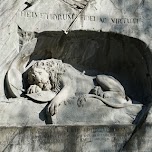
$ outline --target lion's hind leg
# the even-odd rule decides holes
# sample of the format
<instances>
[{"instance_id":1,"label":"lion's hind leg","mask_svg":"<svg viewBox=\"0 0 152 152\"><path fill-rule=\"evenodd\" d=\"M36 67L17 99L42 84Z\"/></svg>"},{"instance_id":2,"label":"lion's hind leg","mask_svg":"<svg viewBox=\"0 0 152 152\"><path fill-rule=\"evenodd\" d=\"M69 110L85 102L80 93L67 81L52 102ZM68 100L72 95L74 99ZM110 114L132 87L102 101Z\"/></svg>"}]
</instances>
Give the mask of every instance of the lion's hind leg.
<instances>
[{"instance_id":1,"label":"lion's hind leg","mask_svg":"<svg viewBox=\"0 0 152 152\"><path fill-rule=\"evenodd\" d=\"M105 75L97 75L96 80L97 82L101 87L104 91L109 91L118 92L125 96L125 91L123 87L118 80L117 81L114 77Z\"/></svg>"}]
</instances>

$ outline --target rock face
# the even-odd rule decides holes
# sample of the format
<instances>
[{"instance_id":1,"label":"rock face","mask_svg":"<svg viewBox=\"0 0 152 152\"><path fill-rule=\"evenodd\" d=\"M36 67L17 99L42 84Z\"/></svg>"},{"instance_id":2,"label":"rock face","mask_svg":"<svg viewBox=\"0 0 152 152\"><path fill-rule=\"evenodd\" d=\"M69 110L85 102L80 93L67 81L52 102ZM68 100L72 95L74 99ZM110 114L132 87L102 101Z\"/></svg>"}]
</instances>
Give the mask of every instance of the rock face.
<instances>
[{"instance_id":1,"label":"rock face","mask_svg":"<svg viewBox=\"0 0 152 152\"><path fill-rule=\"evenodd\" d=\"M0 134L3 135L3 138L0 138L0 141L4 144L0 146L1 150L13 152L14 151L29 151L27 152L33 151L44 152L48 151L59 152L64 151L68 152L73 151L82 151L84 152L89 150L92 151L102 151L103 149L109 151L119 151L121 146L123 146L125 141L128 139L134 127L129 125L127 129L125 125L119 126L102 126L98 125L100 126L70 126L66 127L62 126L58 126L28 127L27 126L23 128L19 127L11 127L7 128L3 127L0 128ZM11 140L11 146L6 145L8 144L5 139Z\"/></svg>"},{"instance_id":2,"label":"rock face","mask_svg":"<svg viewBox=\"0 0 152 152\"><path fill-rule=\"evenodd\" d=\"M151 136L151 113L152 91L152 35L151 24L152 2L149 0L120 0L52 0L48 1L44 0L22 0L10 1L4 0L0 6L0 79L0 151L81 151L85 152L108 151L151 151L152 147L149 143ZM103 101L105 100L116 105L127 105L120 108L113 107ZM71 125L67 127L60 127L57 125ZM47 62L53 60L58 62ZM64 65L61 69L60 63ZM98 75L102 76L100 80Z\"/></svg>"}]
</instances>

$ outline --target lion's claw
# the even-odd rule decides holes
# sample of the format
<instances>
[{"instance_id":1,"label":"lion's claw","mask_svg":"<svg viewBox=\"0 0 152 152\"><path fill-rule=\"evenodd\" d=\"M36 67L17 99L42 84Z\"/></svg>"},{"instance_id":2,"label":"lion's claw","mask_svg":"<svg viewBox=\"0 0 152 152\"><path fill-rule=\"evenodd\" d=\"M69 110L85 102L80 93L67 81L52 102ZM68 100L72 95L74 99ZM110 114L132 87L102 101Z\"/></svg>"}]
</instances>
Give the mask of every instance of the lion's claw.
<instances>
[{"instance_id":1,"label":"lion's claw","mask_svg":"<svg viewBox=\"0 0 152 152\"><path fill-rule=\"evenodd\" d=\"M51 114L51 116L55 115L58 111L57 112L58 108L58 104L56 102L52 102L48 105L47 110L47 112Z\"/></svg>"}]
</instances>

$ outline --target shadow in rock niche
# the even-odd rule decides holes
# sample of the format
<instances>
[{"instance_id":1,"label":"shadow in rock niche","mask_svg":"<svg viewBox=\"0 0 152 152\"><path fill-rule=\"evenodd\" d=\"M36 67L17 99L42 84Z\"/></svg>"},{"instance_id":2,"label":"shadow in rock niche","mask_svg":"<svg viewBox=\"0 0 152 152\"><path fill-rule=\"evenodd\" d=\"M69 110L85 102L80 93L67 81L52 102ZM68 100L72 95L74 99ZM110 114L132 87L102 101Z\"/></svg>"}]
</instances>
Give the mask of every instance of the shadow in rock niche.
<instances>
[{"instance_id":1,"label":"shadow in rock niche","mask_svg":"<svg viewBox=\"0 0 152 152\"><path fill-rule=\"evenodd\" d=\"M45 31L47 32L37 33L37 42L34 50L30 57L29 61L27 65L28 65L34 60L39 60L53 58L59 59L66 63L70 64L80 71L85 71L85 74L90 75L103 74L110 75L114 77L122 84L125 89L127 95L132 99L135 104L139 102L143 104L148 104L149 102L147 99L151 97L152 79L151 81L152 73L152 68L151 70L152 62L152 55L150 50L145 43L140 40L126 36L118 34L113 33L85 31L74 31L70 32L66 35L61 32L51 32ZM23 75L24 79L26 76L26 72Z\"/></svg>"}]
</instances>

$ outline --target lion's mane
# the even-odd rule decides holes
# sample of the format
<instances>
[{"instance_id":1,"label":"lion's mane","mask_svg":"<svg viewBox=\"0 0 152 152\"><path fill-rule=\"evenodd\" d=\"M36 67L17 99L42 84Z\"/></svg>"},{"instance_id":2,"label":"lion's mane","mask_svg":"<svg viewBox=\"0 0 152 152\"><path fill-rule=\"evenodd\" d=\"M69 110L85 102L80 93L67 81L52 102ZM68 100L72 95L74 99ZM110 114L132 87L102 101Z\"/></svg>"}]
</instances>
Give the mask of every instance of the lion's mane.
<instances>
[{"instance_id":1,"label":"lion's mane","mask_svg":"<svg viewBox=\"0 0 152 152\"><path fill-rule=\"evenodd\" d=\"M31 69L30 67L30 72L33 71L34 68L37 68L44 69L49 75L50 82L52 86L52 89L51 90L57 93L61 90L61 87L60 80L65 71L65 67L61 60L53 59L49 59L45 60L42 60L38 61L32 65Z\"/></svg>"}]
</instances>

